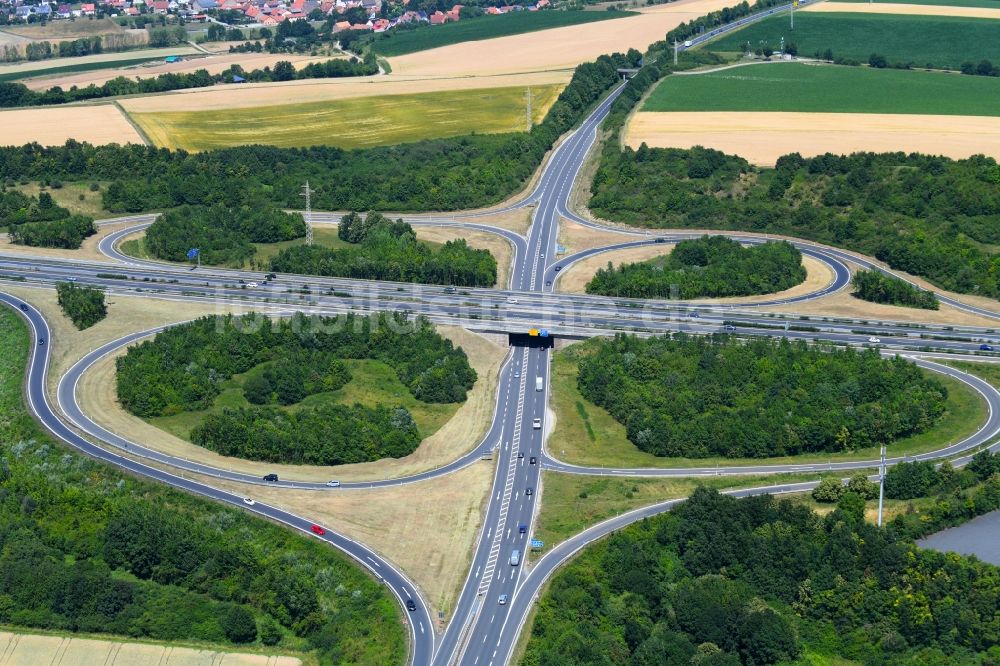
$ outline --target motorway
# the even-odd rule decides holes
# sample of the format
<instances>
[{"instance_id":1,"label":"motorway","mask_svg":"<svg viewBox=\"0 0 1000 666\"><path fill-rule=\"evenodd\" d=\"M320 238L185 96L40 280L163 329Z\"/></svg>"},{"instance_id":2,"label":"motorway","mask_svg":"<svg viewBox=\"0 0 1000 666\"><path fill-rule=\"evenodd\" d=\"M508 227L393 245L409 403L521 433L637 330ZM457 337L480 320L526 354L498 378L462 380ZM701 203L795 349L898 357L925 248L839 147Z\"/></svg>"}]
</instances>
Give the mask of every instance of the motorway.
<instances>
[{"instance_id":1,"label":"motorway","mask_svg":"<svg viewBox=\"0 0 1000 666\"><path fill-rule=\"evenodd\" d=\"M533 206L527 237L471 220L497 211L478 212L444 218L408 217L413 224L446 224L498 234L510 242L515 252L508 289L462 289L456 296L439 287L282 275L277 282L248 287L260 274L207 268L193 271L181 266L139 260L119 253L119 240L151 224L152 216L132 216L124 229L101 240L106 262L27 258L9 254L0 256L0 279L18 279L41 289L70 278L118 293L142 293L149 297L218 302L222 312L235 304L283 315L296 311L324 314L396 309L425 315L432 320L487 331L521 332L540 324L557 334L588 336L620 331L655 333L680 330L708 334L728 330L741 335L772 335L863 346L873 334L882 337L882 343L934 371L946 373L974 387L989 404L989 418L972 437L919 457L928 459L959 455L994 439L1000 431L1000 393L986 382L918 356L926 346L957 355L972 355L981 343L998 339L993 329L827 319L814 317L805 328L799 318L754 312L762 305L813 299L845 288L850 277L846 264L868 261L850 253L805 242L795 242L802 252L829 265L835 279L818 291L791 299L735 306L556 294L557 271L593 254L648 243L677 241L693 234L673 231L587 251L557 259L556 237L561 216L592 227L605 228L570 211L569 195L618 87L554 150L530 195L503 211ZM587 474L663 475L845 470L872 467L875 461L814 465L767 465L726 468L618 470L567 465L547 453L550 349L513 346L500 372L493 420L485 437L472 450L443 467L402 479L343 484L339 489L285 478L277 486L336 492L423 480L447 474L491 454L497 468L467 577L444 632L437 635L428 608L412 580L365 546L328 530L322 538L364 565L391 590L401 604L413 598L418 610L407 614L412 639L411 664L507 664L541 584L570 556L590 541L643 517L670 509L676 501L643 508L601 523L550 550L535 562L529 552L538 496L540 469ZM261 503L246 507L241 497L210 486L213 476L251 484L262 483L259 477L179 459L117 436L88 418L77 402L78 380L94 362L155 331L140 331L92 350L59 379L54 409L45 390L51 344L33 345L26 381L29 410L57 437L90 456L139 475L254 512L309 534L310 520ZM20 309L21 300L0 293L0 300L26 317L36 340L52 340L48 324L35 308ZM811 488L811 483L745 490L737 493L789 492ZM964 309L998 320L1000 313L958 303ZM162 467L200 474L204 481L194 481L166 471ZM731 234L745 243L762 242L759 237ZM515 549L521 553L516 565L510 558ZM332 214L316 214L318 218L333 220Z\"/></svg>"}]
</instances>

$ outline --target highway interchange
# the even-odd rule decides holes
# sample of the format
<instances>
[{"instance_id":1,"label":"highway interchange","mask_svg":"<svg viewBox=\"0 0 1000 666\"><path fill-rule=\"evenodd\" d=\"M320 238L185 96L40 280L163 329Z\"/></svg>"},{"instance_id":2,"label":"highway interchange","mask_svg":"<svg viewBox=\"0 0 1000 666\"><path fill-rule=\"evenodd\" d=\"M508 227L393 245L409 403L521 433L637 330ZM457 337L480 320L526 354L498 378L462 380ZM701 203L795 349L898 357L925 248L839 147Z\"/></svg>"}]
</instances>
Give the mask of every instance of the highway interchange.
<instances>
[{"instance_id":1,"label":"highway interchange","mask_svg":"<svg viewBox=\"0 0 1000 666\"><path fill-rule=\"evenodd\" d=\"M152 215L114 221L127 226L103 239L99 248L108 258L101 262L0 255L0 280L18 279L22 285L46 287L67 279L105 288L111 293L144 293L147 297L213 302L223 311L235 305L285 315L297 310L318 314L396 310L425 315L432 321L492 332L524 333L528 328L545 327L555 336L586 337L630 330L644 335L679 330L705 334L729 330L738 335L773 335L861 346L877 334L885 347L908 356L929 369L951 375L978 390L989 406L989 418L974 435L919 458L957 457L995 439L1000 430L1000 393L986 382L919 356L929 348L955 358L976 353L981 343L997 341L993 329L842 320L814 317L805 323L796 317L757 312L760 307L811 300L846 288L850 277L847 262L871 266L865 259L844 251L796 241L802 252L828 265L835 278L813 294L735 306L557 294L558 271L590 255L640 244L677 241L693 234L666 230L657 236L636 232L635 240L559 257L556 242L560 218L604 229L570 210L569 196L600 125L621 88L610 94L550 156L529 196L502 210L531 209L533 219L526 236L475 221L497 210L444 217L407 217L412 224L444 224L497 234L511 243L514 253L508 289L464 289L449 294L443 287L284 275L273 283L264 282L258 273L187 267L139 260L119 252L119 241L151 224ZM491 455L497 468L467 577L444 632L439 634L417 586L390 562L362 544L328 530L320 537L363 564L392 591L402 605L412 598L417 609L407 613L411 634L411 664L508 664L540 585L565 561L587 543L640 518L670 509L673 501L627 513L593 527L536 557L529 552L538 496L527 492L539 487L541 469L588 474L649 475L741 474L866 469L878 464L870 460L817 465L774 465L636 470L570 466L547 451L550 349L538 347L512 347L500 373L494 415L486 435L475 448L443 467L400 479L347 483L334 490L324 484L284 478L273 486L334 492L421 481L453 472ZM213 477L257 485L264 482L257 476L180 459L118 436L87 417L77 401L80 377L97 361L156 330L138 332L92 350L58 380L54 406L45 388L51 344L34 344L29 363L26 392L29 409L55 436L88 455L130 472L254 512L309 534L313 521L260 502L248 507L241 496L211 486ZM2 292L0 301L24 315L36 340L51 340L51 331L41 312ZM802 491L813 483L741 490L733 494ZM941 297L945 302L985 317L1000 319L1000 314ZM731 234L744 243L762 242L760 237ZM335 221L335 214L315 214L314 222ZM516 567L509 562L515 548L522 556ZM198 473L200 482L180 476L181 472Z\"/></svg>"}]
</instances>

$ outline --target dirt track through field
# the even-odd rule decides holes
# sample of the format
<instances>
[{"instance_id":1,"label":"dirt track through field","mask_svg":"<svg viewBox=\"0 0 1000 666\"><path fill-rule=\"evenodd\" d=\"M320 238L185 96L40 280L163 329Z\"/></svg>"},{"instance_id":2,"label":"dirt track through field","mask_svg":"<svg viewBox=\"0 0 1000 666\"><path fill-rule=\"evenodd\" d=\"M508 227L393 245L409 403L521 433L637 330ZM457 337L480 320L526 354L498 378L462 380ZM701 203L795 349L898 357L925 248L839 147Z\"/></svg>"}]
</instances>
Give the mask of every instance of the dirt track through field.
<instances>
[{"instance_id":1,"label":"dirt track through field","mask_svg":"<svg viewBox=\"0 0 1000 666\"><path fill-rule=\"evenodd\" d=\"M119 76L124 76L130 79L155 77L161 74L170 73L184 74L204 69L211 74L217 74L236 64L248 71L268 67L273 67L276 62L283 60L290 61L297 69L311 62L324 62L336 56L325 56L321 57L263 53L261 54L229 54L187 59L176 63L168 63L162 62L147 66L142 65L123 68L61 74L26 80L22 82L33 90L42 90L58 85L67 90L70 86L85 87L91 85L100 85Z\"/></svg>"},{"instance_id":2,"label":"dirt track through field","mask_svg":"<svg viewBox=\"0 0 1000 666\"><path fill-rule=\"evenodd\" d=\"M111 104L87 106L66 106L8 110L0 111L0 146L17 146L32 142L48 146L60 146L70 139L99 145L113 143L143 143L142 138L117 107Z\"/></svg>"},{"instance_id":3,"label":"dirt track through field","mask_svg":"<svg viewBox=\"0 0 1000 666\"><path fill-rule=\"evenodd\" d=\"M929 5L882 3L822 2L805 7L802 11L811 12L838 13L888 14L974 18L1000 19L1000 8L974 7L969 7L946 5Z\"/></svg>"},{"instance_id":4,"label":"dirt track through field","mask_svg":"<svg viewBox=\"0 0 1000 666\"><path fill-rule=\"evenodd\" d=\"M637 147L644 142L651 147L688 148L699 145L742 156L756 165L773 166L779 157L796 151L806 157L827 153L848 154L861 151L884 152L916 152L962 158L977 154L1000 157L1000 121L999 117L785 112L641 112L634 115L626 130L626 145Z\"/></svg>"},{"instance_id":5,"label":"dirt track through field","mask_svg":"<svg viewBox=\"0 0 1000 666\"><path fill-rule=\"evenodd\" d=\"M423 51L390 59L394 74L432 75L439 74L478 76L493 74L564 69L570 69L583 62L590 61L603 54L627 51L631 46L643 51L651 43L664 39L665 33L680 24L733 4L732 0L681 0L672 3L641 10L641 15L490 39L456 44Z\"/></svg>"}]
</instances>

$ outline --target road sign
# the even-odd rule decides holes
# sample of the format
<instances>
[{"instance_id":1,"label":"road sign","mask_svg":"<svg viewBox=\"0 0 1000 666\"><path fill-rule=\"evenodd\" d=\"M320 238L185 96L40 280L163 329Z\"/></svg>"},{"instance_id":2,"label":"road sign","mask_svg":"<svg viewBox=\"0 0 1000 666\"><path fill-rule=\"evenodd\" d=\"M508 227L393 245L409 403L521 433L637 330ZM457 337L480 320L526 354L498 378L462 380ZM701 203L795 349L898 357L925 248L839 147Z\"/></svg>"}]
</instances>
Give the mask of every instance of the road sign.
<instances>
[{"instance_id":1,"label":"road sign","mask_svg":"<svg viewBox=\"0 0 1000 666\"><path fill-rule=\"evenodd\" d=\"M538 328L537 330L533 328L528 331L529 336L538 336L539 334Z\"/></svg>"},{"instance_id":2,"label":"road sign","mask_svg":"<svg viewBox=\"0 0 1000 666\"><path fill-rule=\"evenodd\" d=\"M544 542L540 540L536 539L532 539L530 543L531 543L531 547L535 549L540 549L544 547Z\"/></svg>"},{"instance_id":3,"label":"road sign","mask_svg":"<svg viewBox=\"0 0 1000 666\"><path fill-rule=\"evenodd\" d=\"M540 337L548 337L549 333L548 333L547 329L541 329L539 332Z\"/></svg>"}]
</instances>

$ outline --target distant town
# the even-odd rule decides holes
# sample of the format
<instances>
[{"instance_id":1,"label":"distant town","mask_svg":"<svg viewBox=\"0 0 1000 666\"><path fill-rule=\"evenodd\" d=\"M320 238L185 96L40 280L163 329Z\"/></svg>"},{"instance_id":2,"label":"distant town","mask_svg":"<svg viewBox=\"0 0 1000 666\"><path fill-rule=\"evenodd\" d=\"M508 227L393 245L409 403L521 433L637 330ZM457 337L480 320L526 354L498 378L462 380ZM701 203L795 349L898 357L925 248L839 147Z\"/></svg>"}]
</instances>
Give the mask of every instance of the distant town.
<instances>
[{"instance_id":1,"label":"distant town","mask_svg":"<svg viewBox=\"0 0 1000 666\"><path fill-rule=\"evenodd\" d=\"M463 5L457 4L447 11L406 10L409 0L402 1L404 11L392 19L383 10L383 0L115 0L98 3L80 3L76 4L41 2L32 3L26 0L2 0L0 4L0 23L37 23L85 18L107 18L170 15L185 21L220 22L214 15L224 12L242 14L246 21L236 21L247 27L271 27L287 21L304 20L328 20L331 16L344 15L344 20L335 22L334 31L353 30L386 31L397 25L421 22L437 25L460 21ZM550 6L550 0L538 0L534 4L484 7L482 13L489 15L500 15L517 11L536 11ZM357 8L363 9L364 15L348 11Z\"/></svg>"}]
</instances>

